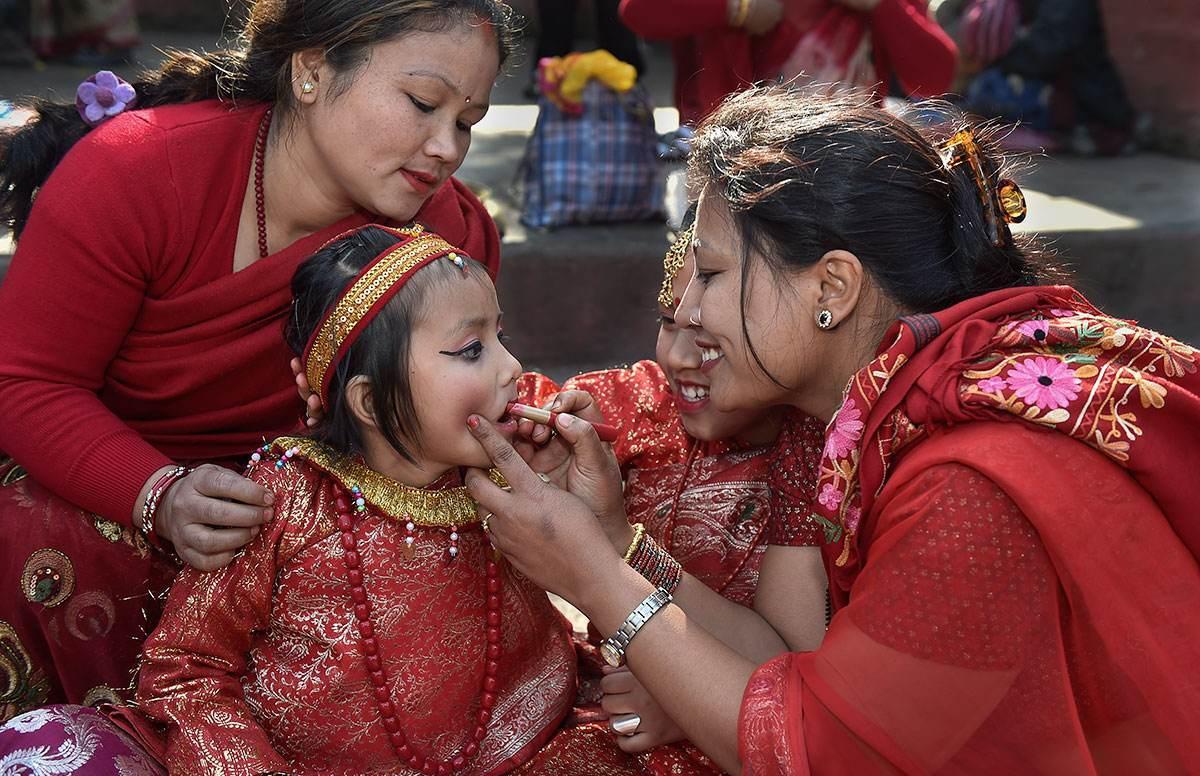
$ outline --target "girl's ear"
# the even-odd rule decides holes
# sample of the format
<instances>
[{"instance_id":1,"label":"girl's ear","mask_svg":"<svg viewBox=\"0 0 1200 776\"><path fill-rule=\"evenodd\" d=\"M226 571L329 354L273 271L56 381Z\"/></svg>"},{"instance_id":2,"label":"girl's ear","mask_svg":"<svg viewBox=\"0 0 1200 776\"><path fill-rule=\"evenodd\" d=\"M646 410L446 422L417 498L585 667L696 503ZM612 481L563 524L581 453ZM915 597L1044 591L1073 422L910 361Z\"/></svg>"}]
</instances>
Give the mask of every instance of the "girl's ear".
<instances>
[{"instance_id":1,"label":"girl's ear","mask_svg":"<svg viewBox=\"0 0 1200 776\"><path fill-rule=\"evenodd\" d=\"M373 407L371 384L364 376L359 375L352 378L346 386L346 397L348 406L355 420L363 426L379 430Z\"/></svg>"}]
</instances>

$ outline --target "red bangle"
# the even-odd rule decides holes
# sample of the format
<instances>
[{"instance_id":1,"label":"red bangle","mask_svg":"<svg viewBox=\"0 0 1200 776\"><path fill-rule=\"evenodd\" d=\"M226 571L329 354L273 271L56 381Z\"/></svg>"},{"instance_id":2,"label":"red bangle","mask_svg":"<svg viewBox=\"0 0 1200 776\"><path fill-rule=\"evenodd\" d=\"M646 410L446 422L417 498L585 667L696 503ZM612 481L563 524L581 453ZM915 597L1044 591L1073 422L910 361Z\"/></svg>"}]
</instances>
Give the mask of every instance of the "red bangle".
<instances>
[{"instance_id":1,"label":"red bangle","mask_svg":"<svg viewBox=\"0 0 1200 776\"><path fill-rule=\"evenodd\" d=\"M154 483L148 492L142 509L140 529L148 539L157 538L154 522L157 509L163 496L171 486L189 474L193 470L185 466L177 466L169 471L162 474Z\"/></svg>"},{"instance_id":2,"label":"red bangle","mask_svg":"<svg viewBox=\"0 0 1200 776\"><path fill-rule=\"evenodd\" d=\"M682 580L683 572L681 564L656 542L651 536L646 534L628 561L630 566L651 583L669 593L674 593Z\"/></svg>"}]
</instances>

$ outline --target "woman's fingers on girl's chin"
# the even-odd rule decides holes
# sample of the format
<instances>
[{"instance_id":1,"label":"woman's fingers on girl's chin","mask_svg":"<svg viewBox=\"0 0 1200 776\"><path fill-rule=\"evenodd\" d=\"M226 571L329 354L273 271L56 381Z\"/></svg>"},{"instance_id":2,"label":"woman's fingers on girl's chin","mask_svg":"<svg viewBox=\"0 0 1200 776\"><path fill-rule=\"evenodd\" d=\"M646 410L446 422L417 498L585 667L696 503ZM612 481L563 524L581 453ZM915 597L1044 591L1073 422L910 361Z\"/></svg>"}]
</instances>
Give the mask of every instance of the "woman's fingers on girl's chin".
<instances>
[{"instance_id":1,"label":"woman's fingers on girl's chin","mask_svg":"<svg viewBox=\"0 0 1200 776\"><path fill-rule=\"evenodd\" d=\"M468 429L483 449L493 464L501 473L515 491L532 492L541 482L513 447L495 428L487 419L477 415L473 415L468 418Z\"/></svg>"},{"instance_id":2,"label":"woman's fingers on girl's chin","mask_svg":"<svg viewBox=\"0 0 1200 776\"><path fill-rule=\"evenodd\" d=\"M471 468L466 471L464 481L471 496L485 511L495 514L504 513L509 505L512 497L512 493L506 492L493 482L484 470Z\"/></svg>"}]
</instances>

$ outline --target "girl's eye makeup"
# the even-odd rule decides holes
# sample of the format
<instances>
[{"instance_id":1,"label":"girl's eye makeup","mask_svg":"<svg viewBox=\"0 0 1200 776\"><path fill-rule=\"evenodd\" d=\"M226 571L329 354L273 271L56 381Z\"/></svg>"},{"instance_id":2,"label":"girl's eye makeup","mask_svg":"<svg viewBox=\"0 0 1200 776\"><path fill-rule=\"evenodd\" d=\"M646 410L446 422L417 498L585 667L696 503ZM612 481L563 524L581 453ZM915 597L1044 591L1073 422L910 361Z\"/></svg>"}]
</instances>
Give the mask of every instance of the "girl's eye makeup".
<instances>
[{"instance_id":1,"label":"girl's eye makeup","mask_svg":"<svg viewBox=\"0 0 1200 776\"><path fill-rule=\"evenodd\" d=\"M480 341L475 341L462 348L454 351L439 351L440 354L452 357L462 358L469 361L475 361L479 359L483 351L483 345Z\"/></svg>"},{"instance_id":2,"label":"girl's eye makeup","mask_svg":"<svg viewBox=\"0 0 1200 776\"><path fill-rule=\"evenodd\" d=\"M709 283L713 277L720 273L713 271L701 271L697 269L695 276L698 281L705 285Z\"/></svg>"},{"instance_id":3,"label":"girl's eye makeup","mask_svg":"<svg viewBox=\"0 0 1200 776\"><path fill-rule=\"evenodd\" d=\"M665 313L660 313L658 319L659 325L665 327L671 327L675 325L675 320L673 316Z\"/></svg>"}]
</instances>

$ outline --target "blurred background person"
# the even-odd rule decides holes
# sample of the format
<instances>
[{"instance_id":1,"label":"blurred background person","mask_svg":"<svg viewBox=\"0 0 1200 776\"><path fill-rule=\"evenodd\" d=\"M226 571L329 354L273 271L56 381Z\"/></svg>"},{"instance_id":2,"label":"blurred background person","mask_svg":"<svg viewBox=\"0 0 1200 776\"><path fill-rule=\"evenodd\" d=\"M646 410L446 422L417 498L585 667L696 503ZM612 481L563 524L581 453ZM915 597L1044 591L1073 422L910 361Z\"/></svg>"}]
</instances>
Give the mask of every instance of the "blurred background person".
<instances>
[{"instance_id":1,"label":"blurred background person","mask_svg":"<svg viewBox=\"0 0 1200 776\"><path fill-rule=\"evenodd\" d=\"M954 75L957 53L954 43L928 14L926 0L621 0L620 17L636 34L649 39L671 40L675 69L675 102L680 114L680 124L695 124L729 94L755 82L766 80L795 80L862 87L874 90L877 96L929 97L948 91Z\"/></svg>"},{"instance_id":2,"label":"blurred background person","mask_svg":"<svg viewBox=\"0 0 1200 776\"><path fill-rule=\"evenodd\" d=\"M1111 155L1133 151L1137 118L1121 77L1109 53L1101 10L1096 0L948 0L937 7L936 16L956 37L962 57L958 88L965 96L965 107L975 113L1022 125L1005 140L1009 150L1069 151L1087 155Z\"/></svg>"},{"instance_id":3,"label":"blurred background person","mask_svg":"<svg viewBox=\"0 0 1200 776\"><path fill-rule=\"evenodd\" d=\"M537 0L538 27L535 50L536 54L531 63L530 80L525 95L532 98L538 95L537 82L538 64L543 57L561 57L575 50L576 34L576 20L579 0ZM641 75L645 69L645 62L635 35L622 23L618 13L619 0L593 0L595 27L595 47L606 50L620 60L633 66Z\"/></svg>"}]
</instances>

